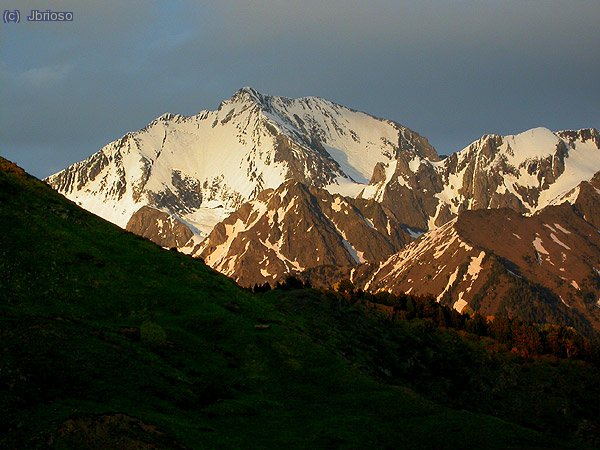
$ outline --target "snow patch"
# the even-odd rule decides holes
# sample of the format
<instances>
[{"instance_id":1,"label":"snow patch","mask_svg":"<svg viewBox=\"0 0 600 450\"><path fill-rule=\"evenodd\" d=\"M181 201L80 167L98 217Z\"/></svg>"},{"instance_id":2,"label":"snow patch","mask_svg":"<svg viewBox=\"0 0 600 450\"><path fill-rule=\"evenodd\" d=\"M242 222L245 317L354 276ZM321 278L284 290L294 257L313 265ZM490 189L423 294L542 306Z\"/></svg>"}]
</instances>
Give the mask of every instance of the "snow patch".
<instances>
[{"instance_id":1,"label":"snow patch","mask_svg":"<svg viewBox=\"0 0 600 450\"><path fill-rule=\"evenodd\" d=\"M550 236L553 241L564 248L568 250L570 250L572 249L558 239L554 233L551 233Z\"/></svg>"},{"instance_id":2,"label":"snow patch","mask_svg":"<svg viewBox=\"0 0 600 450\"><path fill-rule=\"evenodd\" d=\"M532 242L533 246L538 253L542 254L549 255L548 251L543 247L541 238L538 236L536 236L535 240Z\"/></svg>"},{"instance_id":3,"label":"snow patch","mask_svg":"<svg viewBox=\"0 0 600 450\"><path fill-rule=\"evenodd\" d=\"M450 276L447 284L445 288L437 297L437 302L440 302L444 295L444 294L450 290L457 278L459 267L456 267L456 269Z\"/></svg>"},{"instance_id":4,"label":"snow patch","mask_svg":"<svg viewBox=\"0 0 600 450\"><path fill-rule=\"evenodd\" d=\"M563 298L561 298L563 297L559 295L559 297L562 303L569 308L571 308L571 306L565 302Z\"/></svg>"},{"instance_id":5,"label":"snow patch","mask_svg":"<svg viewBox=\"0 0 600 450\"><path fill-rule=\"evenodd\" d=\"M481 265L484 257L485 257L485 252L481 251L479 255L476 257L472 257L467 272L473 279L474 280L476 279L480 272L482 267Z\"/></svg>"},{"instance_id":6,"label":"snow patch","mask_svg":"<svg viewBox=\"0 0 600 450\"><path fill-rule=\"evenodd\" d=\"M463 299L462 298L462 291L461 294L458 300L454 303L453 308L460 313L462 313L463 309L467 306L468 303Z\"/></svg>"},{"instance_id":7,"label":"snow patch","mask_svg":"<svg viewBox=\"0 0 600 450\"><path fill-rule=\"evenodd\" d=\"M341 197L336 197L334 201L331 205L332 209L336 212L340 212L342 209L343 201L342 203Z\"/></svg>"},{"instance_id":8,"label":"snow patch","mask_svg":"<svg viewBox=\"0 0 600 450\"><path fill-rule=\"evenodd\" d=\"M554 226L559 230L565 234L571 234L571 232L563 227L559 224L555 223Z\"/></svg>"},{"instance_id":9,"label":"snow patch","mask_svg":"<svg viewBox=\"0 0 600 450\"><path fill-rule=\"evenodd\" d=\"M334 183L323 186L327 191L332 194L337 194L341 195L345 197L350 197L354 198L358 197L361 192L368 186L367 184L352 182L346 178L338 177Z\"/></svg>"},{"instance_id":10,"label":"snow patch","mask_svg":"<svg viewBox=\"0 0 600 450\"><path fill-rule=\"evenodd\" d=\"M420 237L425 233L421 231L414 230L408 227L405 228L405 229L408 233L412 239L417 239Z\"/></svg>"},{"instance_id":11,"label":"snow patch","mask_svg":"<svg viewBox=\"0 0 600 450\"><path fill-rule=\"evenodd\" d=\"M473 247L472 247L466 243L464 241L460 240L459 248L463 248L469 251L473 250Z\"/></svg>"},{"instance_id":12,"label":"snow patch","mask_svg":"<svg viewBox=\"0 0 600 450\"><path fill-rule=\"evenodd\" d=\"M409 168L413 173L417 173L421 165L421 160L419 157L415 156L409 163Z\"/></svg>"}]
</instances>

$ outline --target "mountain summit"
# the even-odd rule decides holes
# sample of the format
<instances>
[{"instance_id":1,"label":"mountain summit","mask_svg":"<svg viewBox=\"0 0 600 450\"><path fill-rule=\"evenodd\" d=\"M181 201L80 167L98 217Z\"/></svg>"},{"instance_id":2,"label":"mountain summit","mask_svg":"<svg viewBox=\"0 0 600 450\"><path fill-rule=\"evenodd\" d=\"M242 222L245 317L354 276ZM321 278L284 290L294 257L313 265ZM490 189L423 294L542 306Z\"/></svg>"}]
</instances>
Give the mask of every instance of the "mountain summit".
<instances>
[{"instance_id":1,"label":"mountain summit","mask_svg":"<svg viewBox=\"0 0 600 450\"><path fill-rule=\"evenodd\" d=\"M324 99L313 97L293 99L263 95L250 87L239 89L230 99L223 101L217 111L203 111L194 116L164 114L139 131L131 133L107 145L85 160L49 177L47 181L57 190L83 207L124 228L134 213L145 205L175 216L196 234L203 237L210 232L216 223L267 188L275 189L289 179L317 187L333 186L334 190L349 186L355 188L368 182L377 164L390 164L400 151L437 161L439 157L427 140L402 125L349 109Z\"/></svg>"}]
</instances>

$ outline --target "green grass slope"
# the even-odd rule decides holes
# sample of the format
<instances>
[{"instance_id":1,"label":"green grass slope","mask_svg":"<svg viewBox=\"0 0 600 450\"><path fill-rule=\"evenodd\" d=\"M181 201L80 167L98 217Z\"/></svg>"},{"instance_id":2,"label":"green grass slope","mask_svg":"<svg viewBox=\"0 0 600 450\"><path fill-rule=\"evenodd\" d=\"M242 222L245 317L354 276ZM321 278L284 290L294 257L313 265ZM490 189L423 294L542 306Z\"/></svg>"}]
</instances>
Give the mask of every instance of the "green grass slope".
<instances>
[{"instance_id":1,"label":"green grass slope","mask_svg":"<svg viewBox=\"0 0 600 450\"><path fill-rule=\"evenodd\" d=\"M578 444L481 413L449 408L424 397L400 377L385 379L370 371L385 350L402 346L399 341L379 343L377 348L347 342L347 324L368 320L353 313L340 316L334 309L300 301L301 293L253 296L205 266L202 262L162 249L84 211L0 157L0 448L125 448L408 448L578 448ZM374 319L365 326L385 327ZM385 339L397 339L382 330Z\"/></svg>"}]
</instances>

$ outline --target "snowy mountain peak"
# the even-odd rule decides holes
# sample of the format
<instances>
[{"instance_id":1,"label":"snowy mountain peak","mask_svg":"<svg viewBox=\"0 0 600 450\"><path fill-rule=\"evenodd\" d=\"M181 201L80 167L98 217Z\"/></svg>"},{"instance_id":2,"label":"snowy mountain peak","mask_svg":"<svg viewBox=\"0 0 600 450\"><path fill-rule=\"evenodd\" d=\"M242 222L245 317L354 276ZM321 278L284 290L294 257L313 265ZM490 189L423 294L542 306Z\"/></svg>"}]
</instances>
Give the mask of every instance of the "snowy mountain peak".
<instances>
[{"instance_id":1,"label":"snowy mountain peak","mask_svg":"<svg viewBox=\"0 0 600 450\"><path fill-rule=\"evenodd\" d=\"M418 229L430 229L443 224L449 219L465 210L507 207L524 214L531 214L549 205L575 199L576 195L564 196L580 183L591 179L600 169L600 140L595 129L573 131L553 132L545 128L535 128L518 134L505 136L494 134L485 135L462 150L441 161L424 158L416 152L417 156L398 154L394 162L376 166L371 178L371 184L361 192L360 197L367 199L374 199L396 214L401 222Z\"/></svg>"},{"instance_id":2,"label":"snowy mountain peak","mask_svg":"<svg viewBox=\"0 0 600 450\"><path fill-rule=\"evenodd\" d=\"M155 119L155 121L162 121L167 122L172 120L176 120L181 117L184 117L177 114L166 112L160 116Z\"/></svg>"},{"instance_id":3,"label":"snowy mountain peak","mask_svg":"<svg viewBox=\"0 0 600 450\"><path fill-rule=\"evenodd\" d=\"M288 179L319 187L367 184L377 163L390 163L400 151L438 156L423 137L401 125L346 108L326 100L314 97L295 99L265 95L248 86L239 90L215 111L203 111L191 117L165 113L137 132L132 132L106 146L92 156L48 178L49 183L65 195L82 206L123 227L134 213L145 205L173 214L193 228L207 234L217 222L265 189L275 188Z\"/></svg>"},{"instance_id":4,"label":"snowy mountain peak","mask_svg":"<svg viewBox=\"0 0 600 450\"><path fill-rule=\"evenodd\" d=\"M459 153L466 154L474 153L479 154L487 158L492 158L496 157L510 160L510 163L518 165L527 160L544 158L549 155L553 154L560 140L558 136L550 130L542 127L538 127L513 135L502 136L497 134L486 134Z\"/></svg>"},{"instance_id":5,"label":"snowy mountain peak","mask_svg":"<svg viewBox=\"0 0 600 450\"><path fill-rule=\"evenodd\" d=\"M252 97L257 98L259 99L263 97L263 94L262 94L255 89L249 86L244 86L238 90L234 96L237 95L248 95Z\"/></svg>"},{"instance_id":6,"label":"snowy mountain peak","mask_svg":"<svg viewBox=\"0 0 600 450\"><path fill-rule=\"evenodd\" d=\"M220 110L227 105L236 104L251 104L261 106L263 107L268 105L269 99L270 97L262 94L253 88L251 87L243 87L238 90L228 99L222 102L219 108Z\"/></svg>"},{"instance_id":7,"label":"snowy mountain peak","mask_svg":"<svg viewBox=\"0 0 600 450\"><path fill-rule=\"evenodd\" d=\"M504 140L506 143L502 150L509 152L509 148L515 150L514 155L515 160L522 161L529 159L540 159L553 154L560 140L554 133L546 128L538 127L523 132L519 134L506 136Z\"/></svg>"}]
</instances>

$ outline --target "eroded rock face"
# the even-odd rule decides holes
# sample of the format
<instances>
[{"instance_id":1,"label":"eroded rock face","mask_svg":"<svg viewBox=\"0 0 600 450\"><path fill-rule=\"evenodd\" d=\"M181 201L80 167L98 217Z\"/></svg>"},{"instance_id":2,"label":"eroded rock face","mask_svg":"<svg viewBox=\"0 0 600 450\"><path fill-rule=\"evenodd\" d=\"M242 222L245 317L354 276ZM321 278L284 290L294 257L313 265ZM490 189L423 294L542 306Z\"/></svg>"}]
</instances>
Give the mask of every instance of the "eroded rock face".
<instances>
[{"instance_id":1,"label":"eroded rock face","mask_svg":"<svg viewBox=\"0 0 600 450\"><path fill-rule=\"evenodd\" d=\"M414 163L415 159L413 154L402 152L396 157L396 167L391 181L387 183L381 200L382 206L392 213L398 222L418 230L425 230L429 228L429 218L435 216L439 200L433 195L442 190L441 179L439 174L427 160L423 160L415 167Z\"/></svg>"},{"instance_id":2,"label":"eroded rock face","mask_svg":"<svg viewBox=\"0 0 600 450\"><path fill-rule=\"evenodd\" d=\"M384 290L396 293L429 294L435 296L439 301L460 311L477 311L486 316L507 314L533 322L540 321L552 322L573 326L584 332L600 331L600 233L589 223L582 218L575 206L564 204L560 206L550 206L531 217L525 217L508 208L466 211L442 227L427 233L379 266L373 267L363 286L365 290L375 291Z\"/></svg>"},{"instance_id":3,"label":"eroded rock face","mask_svg":"<svg viewBox=\"0 0 600 450\"><path fill-rule=\"evenodd\" d=\"M592 142L598 147L600 147L600 133L594 128L586 128L588 129L574 130L569 130L559 131L557 134L562 138L569 141L570 144L574 144L576 141L580 141L584 143L588 140Z\"/></svg>"},{"instance_id":4,"label":"eroded rock face","mask_svg":"<svg viewBox=\"0 0 600 450\"><path fill-rule=\"evenodd\" d=\"M127 230L144 237L165 248L180 248L184 247L192 237L193 233L190 228L175 217L167 213L148 206L144 206L134 213L127 224L126 229Z\"/></svg>"},{"instance_id":5,"label":"eroded rock face","mask_svg":"<svg viewBox=\"0 0 600 450\"><path fill-rule=\"evenodd\" d=\"M284 163L288 166L287 178L294 179L305 184L317 186L323 186L333 183L337 176L342 176L343 172L337 163L326 152L318 138L313 138L308 141L309 150L283 134L277 134L275 138L276 146L274 161Z\"/></svg>"},{"instance_id":6,"label":"eroded rock face","mask_svg":"<svg viewBox=\"0 0 600 450\"><path fill-rule=\"evenodd\" d=\"M378 162L375 166L373 170L373 173L369 182L370 185L376 185L381 183L385 181L386 177L386 167L384 163L382 162Z\"/></svg>"},{"instance_id":7,"label":"eroded rock face","mask_svg":"<svg viewBox=\"0 0 600 450\"><path fill-rule=\"evenodd\" d=\"M239 210L217 225L202 245L198 255L214 268L229 275L245 287L268 282L273 284L287 274L301 271L318 266L352 267L367 261L374 261L391 254L411 240L410 236L390 218L386 216L379 204L364 204L356 205L339 195L333 195L325 190L290 181L285 183L277 189L263 191L255 201L243 205Z\"/></svg>"},{"instance_id":8,"label":"eroded rock face","mask_svg":"<svg viewBox=\"0 0 600 450\"><path fill-rule=\"evenodd\" d=\"M399 153L413 153L424 159L435 162L440 160L438 153L426 138L411 130L398 125L400 133L399 141L398 143Z\"/></svg>"},{"instance_id":9,"label":"eroded rock face","mask_svg":"<svg viewBox=\"0 0 600 450\"><path fill-rule=\"evenodd\" d=\"M191 177L184 174L178 170L173 170L171 177L171 187L166 187L162 190L158 192L148 192L147 194L151 205L171 212L180 215L193 212L201 206L202 202L202 187L199 181Z\"/></svg>"},{"instance_id":10,"label":"eroded rock face","mask_svg":"<svg viewBox=\"0 0 600 450\"><path fill-rule=\"evenodd\" d=\"M574 204L584 219L595 227L600 231L600 171L588 182L582 182L577 189L578 190L577 197Z\"/></svg>"}]
</instances>

